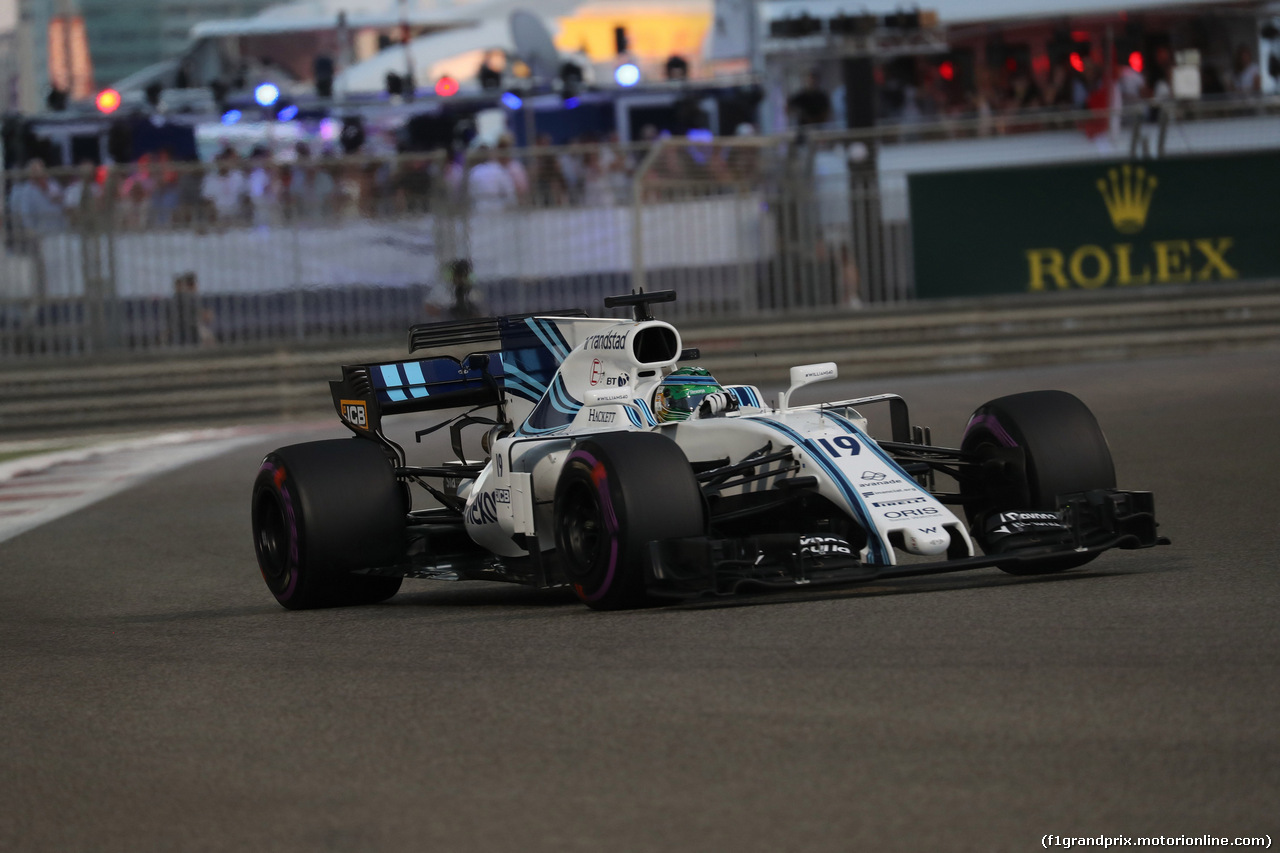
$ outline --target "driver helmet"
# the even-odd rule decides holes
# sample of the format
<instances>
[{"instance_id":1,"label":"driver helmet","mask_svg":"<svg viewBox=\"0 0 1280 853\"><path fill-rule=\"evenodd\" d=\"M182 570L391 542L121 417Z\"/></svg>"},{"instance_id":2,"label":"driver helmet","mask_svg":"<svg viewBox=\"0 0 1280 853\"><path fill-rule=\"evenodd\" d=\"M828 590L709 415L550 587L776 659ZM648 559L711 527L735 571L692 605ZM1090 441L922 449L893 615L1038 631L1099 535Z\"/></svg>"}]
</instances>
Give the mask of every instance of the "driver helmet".
<instances>
[{"instance_id":1,"label":"driver helmet","mask_svg":"<svg viewBox=\"0 0 1280 853\"><path fill-rule=\"evenodd\" d=\"M664 377L655 395L655 415L660 422L681 421L688 420L698 408L704 397L724 389L706 369L697 367L682 367Z\"/></svg>"}]
</instances>

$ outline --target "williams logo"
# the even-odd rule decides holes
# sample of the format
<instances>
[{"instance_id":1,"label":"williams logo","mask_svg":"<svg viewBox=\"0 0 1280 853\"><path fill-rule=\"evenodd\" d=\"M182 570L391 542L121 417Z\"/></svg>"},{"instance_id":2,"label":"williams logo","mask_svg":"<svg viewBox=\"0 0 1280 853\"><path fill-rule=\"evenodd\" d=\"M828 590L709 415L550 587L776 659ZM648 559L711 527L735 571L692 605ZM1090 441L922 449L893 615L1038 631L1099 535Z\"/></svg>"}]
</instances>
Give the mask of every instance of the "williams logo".
<instances>
[{"instance_id":1,"label":"williams logo","mask_svg":"<svg viewBox=\"0 0 1280 853\"><path fill-rule=\"evenodd\" d=\"M1076 288L1093 289L1102 287L1236 279L1240 276L1227 256L1235 242L1234 237L1197 237L1154 240L1144 243L1085 244L1068 250L1053 247L1024 249L1028 273L1027 289L1033 292ZM1120 234L1133 235L1145 229L1155 192L1159 184L1157 177L1140 166L1124 165L1107 170L1106 177L1095 182L1112 225Z\"/></svg>"},{"instance_id":2,"label":"williams logo","mask_svg":"<svg viewBox=\"0 0 1280 853\"><path fill-rule=\"evenodd\" d=\"M1097 181L1097 187L1103 198L1112 222L1118 231L1125 234L1135 234L1143 229L1154 192L1159 182L1154 175L1148 175L1143 167L1132 168L1129 164L1118 169L1110 169L1108 173L1109 180L1101 179Z\"/></svg>"}]
</instances>

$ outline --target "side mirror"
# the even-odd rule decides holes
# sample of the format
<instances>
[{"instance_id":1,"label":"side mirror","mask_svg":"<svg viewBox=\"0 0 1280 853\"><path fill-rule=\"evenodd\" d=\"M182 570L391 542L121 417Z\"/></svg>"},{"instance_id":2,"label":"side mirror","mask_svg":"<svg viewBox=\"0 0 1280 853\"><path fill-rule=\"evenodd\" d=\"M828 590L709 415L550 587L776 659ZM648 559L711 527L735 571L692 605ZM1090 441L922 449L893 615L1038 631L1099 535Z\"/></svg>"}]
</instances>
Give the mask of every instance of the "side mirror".
<instances>
[{"instance_id":1,"label":"side mirror","mask_svg":"<svg viewBox=\"0 0 1280 853\"><path fill-rule=\"evenodd\" d=\"M832 362L794 366L790 371L790 387L780 395L778 409L783 412L787 409L791 395L800 388L813 383L837 378L838 372L836 363Z\"/></svg>"}]
</instances>

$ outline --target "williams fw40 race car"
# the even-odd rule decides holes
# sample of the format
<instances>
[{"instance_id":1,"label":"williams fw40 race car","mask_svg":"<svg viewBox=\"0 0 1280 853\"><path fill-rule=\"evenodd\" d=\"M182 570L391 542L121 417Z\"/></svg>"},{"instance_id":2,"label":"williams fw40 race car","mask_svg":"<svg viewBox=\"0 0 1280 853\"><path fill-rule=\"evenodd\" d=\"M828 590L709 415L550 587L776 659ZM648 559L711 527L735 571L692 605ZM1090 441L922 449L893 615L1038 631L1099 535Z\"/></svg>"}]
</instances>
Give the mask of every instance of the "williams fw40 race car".
<instances>
[{"instance_id":1,"label":"williams fw40 race car","mask_svg":"<svg viewBox=\"0 0 1280 853\"><path fill-rule=\"evenodd\" d=\"M606 307L631 306L634 320L587 318L582 312L496 318L413 326L409 357L395 362L346 366L331 387L335 408L354 438L289 445L266 455L252 489L252 526L261 575L280 604L291 609L379 602L397 593L403 578L507 581L545 588L568 585L592 609L615 609L761 588L838 583L993 566L1018 575L1057 572L1081 566L1110 548L1139 548L1168 543L1158 535L1150 492L1118 491L1108 445L1092 413L1078 398L1058 390L1016 394L987 402L971 416L958 449L932 445L928 429L911 426L905 401L892 394L806 405L789 404L798 387L837 377L834 363L795 366L789 387L771 407L754 385L721 385L705 370L677 365L697 358L671 324L653 319L650 304L675 299L670 291L607 298ZM413 433L416 439L447 429L454 457L427 466L407 465L405 451L383 431L387 418L441 412ZM871 438L867 416L876 407L887 408L888 437ZM464 431L482 450L464 454Z\"/></svg>"}]
</instances>

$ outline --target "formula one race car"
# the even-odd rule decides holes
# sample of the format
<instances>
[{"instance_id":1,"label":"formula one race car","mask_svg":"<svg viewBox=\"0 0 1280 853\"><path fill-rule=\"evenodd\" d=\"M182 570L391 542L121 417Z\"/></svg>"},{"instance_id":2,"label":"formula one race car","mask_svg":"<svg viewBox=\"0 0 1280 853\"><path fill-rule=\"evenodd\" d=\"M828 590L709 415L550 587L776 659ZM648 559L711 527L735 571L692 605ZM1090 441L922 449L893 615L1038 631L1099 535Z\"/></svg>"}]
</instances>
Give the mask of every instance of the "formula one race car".
<instances>
[{"instance_id":1,"label":"formula one race car","mask_svg":"<svg viewBox=\"0 0 1280 853\"><path fill-rule=\"evenodd\" d=\"M419 325L410 329L410 358L388 363L345 366L330 387L339 416L356 437L285 446L266 456L252 489L253 535L262 576L280 604L292 609L377 602L396 594L403 578L507 581L543 587L568 586L592 609L614 609L762 587L790 587L995 566L1015 574L1055 572L1083 565L1110 548L1142 548L1168 542L1157 535L1151 493L1117 490L1108 445L1092 413L1075 396L1055 390L1017 394L987 402L971 416L959 448L933 446L928 429L910 426L906 402L892 394L798 406L789 403L798 387L837 377L833 362L793 367L790 386L771 407L754 385L720 385L705 370L676 366L697 357L671 324L653 319L650 304L673 300L672 291L607 298L606 307L631 306L634 320L591 318L572 312ZM455 459L414 467L384 429L384 418L428 412L447 413L413 434L417 440L447 427ZM890 437L873 440L863 408L887 406ZM480 460L464 454L465 430L482 433ZM412 484L434 499L428 508L413 509ZM938 474L957 484L950 492L934 487Z\"/></svg>"}]
</instances>

